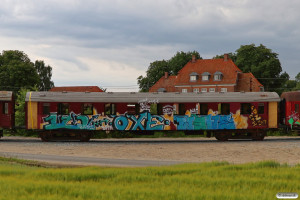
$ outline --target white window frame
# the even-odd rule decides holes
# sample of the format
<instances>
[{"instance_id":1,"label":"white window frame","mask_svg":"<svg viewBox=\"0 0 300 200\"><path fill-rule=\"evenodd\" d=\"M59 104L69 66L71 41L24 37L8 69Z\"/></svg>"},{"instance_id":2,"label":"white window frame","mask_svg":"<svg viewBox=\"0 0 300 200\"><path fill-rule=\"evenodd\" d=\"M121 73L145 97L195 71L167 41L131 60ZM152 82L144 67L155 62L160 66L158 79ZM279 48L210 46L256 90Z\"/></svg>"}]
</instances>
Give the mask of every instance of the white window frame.
<instances>
[{"instance_id":1,"label":"white window frame","mask_svg":"<svg viewBox=\"0 0 300 200\"><path fill-rule=\"evenodd\" d=\"M209 79L209 75L203 75L202 77L202 81L208 81Z\"/></svg>"},{"instance_id":2,"label":"white window frame","mask_svg":"<svg viewBox=\"0 0 300 200\"><path fill-rule=\"evenodd\" d=\"M207 88L201 88L201 92L207 92Z\"/></svg>"},{"instance_id":3,"label":"white window frame","mask_svg":"<svg viewBox=\"0 0 300 200\"><path fill-rule=\"evenodd\" d=\"M215 92L215 88L209 88L209 92Z\"/></svg>"},{"instance_id":4,"label":"white window frame","mask_svg":"<svg viewBox=\"0 0 300 200\"><path fill-rule=\"evenodd\" d=\"M198 93L199 92L199 88L194 88L193 91L194 93Z\"/></svg>"},{"instance_id":5,"label":"white window frame","mask_svg":"<svg viewBox=\"0 0 300 200\"><path fill-rule=\"evenodd\" d=\"M183 88L185 89L182 89L182 93L187 93L188 92L187 89Z\"/></svg>"},{"instance_id":6,"label":"white window frame","mask_svg":"<svg viewBox=\"0 0 300 200\"><path fill-rule=\"evenodd\" d=\"M227 92L227 88L221 88L220 92Z\"/></svg>"},{"instance_id":7,"label":"white window frame","mask_svg":"<svg viewBox=\"0 0 300 200\"><path fill-rule=\"evenodd\" d=\"M197 76L195 75L191 75L190 77L190 81L197 81Z\"/></svg>"},{"instance_id":8,"label":"white window frame","mask_svg":"<svg viewBox=\"0 0 300 200\"><path fill-rule=\"evenodd\" d=\"M216 81L220 81L222 77L222 75L220 74L215 74L214 77L215 82Z\"/></svg>"}]
</instances>

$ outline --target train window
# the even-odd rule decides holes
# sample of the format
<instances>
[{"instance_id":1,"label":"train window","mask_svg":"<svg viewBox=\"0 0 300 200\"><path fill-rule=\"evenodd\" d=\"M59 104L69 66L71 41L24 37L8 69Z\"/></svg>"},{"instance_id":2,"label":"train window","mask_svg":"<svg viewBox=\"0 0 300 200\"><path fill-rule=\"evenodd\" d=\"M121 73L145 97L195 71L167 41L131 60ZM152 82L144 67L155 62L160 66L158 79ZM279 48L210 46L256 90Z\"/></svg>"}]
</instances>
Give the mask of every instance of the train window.
<instances>
[{"instance_id":1,"label":"train window","mask_svg":"<svg viewBox=\"0 0 300 200\"><path fill-rule=\"evenodd\" d=\"M50 113L50 103L43 103L43 115L49 115Z\"/></svg>"},{"instance_id":2,"label":"train window","mask_svg":"<svg viewBox=\"0 0 300 200\"><path fill-rule=\"evenodd\" d=\"M299 104L295 104L295 112L298 113L299 113Z\"/></svg>"},{"instance_id":3,"label":"train window","mask_svg":"<svg viewBox=\"0 0 300 200\"><path fill-rule=\"evenodd\" d=\"M200 104L200 115L207 115L208 113L208 104Z\"/></svg>"},{"instance_id":4,"label":"train window","mask_svg":"<svg viewBox=\"0 0 300 200\"><path fill-rule=\"evenodd\" d=\"M158 112L158 104L154 103L152 104L150 104L150 112L151 114L155 114L155 116Z\"/></svg>"},{"instance_id":5,"label":"train window","mask_svg":"<svg viewBox=\"0 0 300 200\"><path fill-rule=\"evenodd\" d=\"M186 110L185 109L185 105L181 103L180 105L179 103L179 115L185 115Z\"/></svg>"},{"instance_id":6,"label":"train window","mask_svg":"<svg viewBox=\"0 0 300 200\"><path fill-rule=\"evenodd\" d=\"M3 111L2 109L3 114L8 114L8 103L3 103Z\"/></svg>"},{"instance_id":7,"label":"train window","mask_svg":"<svg viewBox=\"0 0 300 200\"><path fill-rule=\"evenodd\" d=\"M127 104L127 113L130 114L139 114L140 112L140 108L139 104Z\"/></svg>"},{"instance_id":8,"label":"train window","mask_svg":"<svg viewBox=\"0 0 300 200\"><path fill-rule=\"evenodd\" d=\"M83 115L93 115L93 106L94 105L85 103L84 105L83 103L83 110L82 111Z\"/></svg>"},{"instance_id":9,"label":"train window","mask_svg":"<svg viewBox=\"0 0 300 200\"><path fill-rule=\"evenodd\" d=\"M69 104L67 103L58 103L58 114L61 115L68 115L69 113Z\"/></svg>"},{"instance_id":10,"label":"train window","mask_svg":"<svg viewBox=\"0 0 300 200\"><path fill-rule=\"evenodd\" d=\"M162 115L163 111L162 106L162 104L157 104L157 113L158 115Z\"/></svg>"},{"instance_id":11,"label":"train window","mask_svg":"<svg viewBox=\"0 0 300 200\"><path fill-rule=\"evenodd\" d=\"M229 115L230 113L230 104L228 103L221 103L221 115Z\"/></svg>"},{"instance_id":12,"label":"train window","mask_svg":"<svg viewBox=\"0 0 300 200\"><path fill-rule=\"evenodd\" d=\"M264 103L259 103L258 106L258 114L264 114Z\"/></svg>"},{"instance_id":13,"label":"train window","mask_svg":"<svg viewBox=\"0 0 300 200\"><path fill-rule=\"evenodd\" d=\"M116 108L115 104L114 104L109 103L105 104L105 114L108 115L115 115L116 113L116 111L115 106Z\"/></svg>"},{"instance_id":14,"label":"train window","mask_svg":"<svg viewBox=\"0 0 300 200\"><path fill-rule=\"evenodd\" d=\"M251 103L241 103L241 107L240 114L251 114Z\"/></svg>"}]
</instances>

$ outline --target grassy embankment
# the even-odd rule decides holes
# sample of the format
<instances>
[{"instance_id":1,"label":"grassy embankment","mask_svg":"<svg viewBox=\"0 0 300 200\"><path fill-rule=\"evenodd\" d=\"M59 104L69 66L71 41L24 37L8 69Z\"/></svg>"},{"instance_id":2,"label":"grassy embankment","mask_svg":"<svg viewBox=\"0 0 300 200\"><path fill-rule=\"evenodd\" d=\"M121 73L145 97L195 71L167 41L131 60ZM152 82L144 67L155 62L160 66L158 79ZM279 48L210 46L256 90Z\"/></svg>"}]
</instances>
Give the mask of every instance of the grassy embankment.
<instances>
[{"instance_id":1,"label":"grassy embankment","mask_svg":"<svg viewBox=\"0 0 300 200\"><path fill-rule=\"evenodd\" d=\"M196 199L234 199L238 200L245 199L276 199L275 195L279 192L296 192L300 193L300 165L292 166L283 165L270 161L251 164L235 165L222 162L216 163L191 164L163 167L131 168L86 167L82 168L48 168L24 165L26 162L13 159L8 159L0 158L0 199L54 199L52 200L75 199L119 199L123 200L130 199L185 199L189 200ZM30 162L29 165L38 165L34 162Z\"/></svg>"}]
</instances>

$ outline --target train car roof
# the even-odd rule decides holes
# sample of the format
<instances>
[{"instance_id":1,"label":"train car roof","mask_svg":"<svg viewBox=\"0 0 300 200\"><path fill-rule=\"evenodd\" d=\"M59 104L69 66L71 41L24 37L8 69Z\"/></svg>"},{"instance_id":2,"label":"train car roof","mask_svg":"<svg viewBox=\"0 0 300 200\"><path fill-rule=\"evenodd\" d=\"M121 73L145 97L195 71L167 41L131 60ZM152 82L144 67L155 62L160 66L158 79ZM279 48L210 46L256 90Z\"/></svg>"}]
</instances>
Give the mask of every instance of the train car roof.
<instances>
[{"instance_id":1,"label":"train car roof","mask_svg":"<svg viewBox=\"0 0 300 200\"><path fill-rule=\"evenodd\" d=\"M11 101L13 97L13 92L11 91L0 91L0 101Z\"/></svg>"},{"instance_id":2,"label":"train car roof","mask_svg":"<svg viewBox=\"0 0 300 200\"><path fill-rule=\"evenodd\" d=\"M282 93L281 98L286 100L287 101L300 101L300 89L299 91L295 91L287 92Z\"/></svg>"},{"instance_id":3,"label":"train car roof","mask_svg":"<svg viewBox=\"0 0 300 200\"><path fill-rule=\"evenodd\" d=\"M138 103L145 102L168 103L181 103L204 102L279 102L280 98L277 93L273 92L237 92L215 93L173 93L169 92L165 93L151 93L129 92L101 92L103 93L95 92L31 92L27 92L25 101L40 102L91 102L114 103Z\"/></svg>"}]
</instances>

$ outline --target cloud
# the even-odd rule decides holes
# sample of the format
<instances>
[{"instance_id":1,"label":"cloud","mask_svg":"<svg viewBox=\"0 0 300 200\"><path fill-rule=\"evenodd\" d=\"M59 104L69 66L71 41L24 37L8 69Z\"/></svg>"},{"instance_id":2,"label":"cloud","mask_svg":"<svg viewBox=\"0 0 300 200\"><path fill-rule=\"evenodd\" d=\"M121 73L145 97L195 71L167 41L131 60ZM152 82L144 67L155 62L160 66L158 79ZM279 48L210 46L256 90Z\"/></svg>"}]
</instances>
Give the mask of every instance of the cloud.
<instances>
[{"instance_id":1,"label":"cloud","mask_svg":"<svg viewBox=\"0 0 300 200\"><path fill-rule=\"evenodd\" d=\"M48 1L18 0L14 1L4 0L0 8L0 41L3 49L15 49L22 50L34 59L43 59L54 68L53 73L54 82L60 84L82 84L86 81L93 83L100 71L105 72L105 84L109 85L109 80L116 79L113 72L125 70L131 73L119 79L124 81L121 85L136 84L136 74L144 74L150 62L163 59L169 59L178 51L190 51L197 50L205 58L210 58L218 54L233 52L242 45L254 43L259 46L260 42L278 54L284 69L290 74L298 72L299 54L300 13L298 11L300 4L298 0L285 1L281 0L232 0L228 1L218 0L166 0L162 1L154 0L150 1L136 0L127 1L117 0L56 0ZM99 67L95 69L96 62L99 62Z\"/></svg>"}]
</instances>

